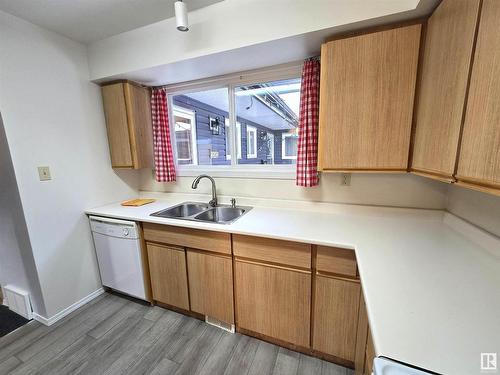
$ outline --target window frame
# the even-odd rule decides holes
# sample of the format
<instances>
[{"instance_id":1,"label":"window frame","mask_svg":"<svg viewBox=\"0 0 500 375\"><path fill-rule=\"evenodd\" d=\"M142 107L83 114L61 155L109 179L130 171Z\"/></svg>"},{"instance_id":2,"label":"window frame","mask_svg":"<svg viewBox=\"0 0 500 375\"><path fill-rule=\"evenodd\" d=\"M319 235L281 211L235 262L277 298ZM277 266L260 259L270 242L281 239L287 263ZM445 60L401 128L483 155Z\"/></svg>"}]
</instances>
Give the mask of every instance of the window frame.
<instances>
[{"instance_id":1,"label":"window frame","mask_svg":"<svg viewBox=\"0 0 500 375\"><path fill-rule=\"evenodd\" d=\"M238 160L242 159L241 146L241 124L238 120L236 123L236 140L237 156ZM231 129L229 118L225 118L225 130L227 133L227 128ZM232 153L228 154L226 152L226 160L231 160L232 156ZM230 141L231 143L231 139L230 137ZM231 134L231 132L228 133Z\"/></svg>"},{"instance_id":2,"label":"window frame","mask_svg":"<svg viewBox=\"0 0 500 375\"><path fill-rule=\"evenodd\" d=\"M286 153L286 138L290 138L292 137L297 138L297 143L298 141L298 135L290 133L282 133L282 153L281 158L284 160L296 160L297 158L297 156L287 156Z\"/></svg>"},{"instance_id":3,"label":"window frame","mask_svg":"<svg viewBox=\"0 0 500 375\"><path fill-rule=\"evenodd\" d=\"M257 143L258 145L257 138L257 128L254 126L250 125L246 125L246 131L247 139L246 137L247 149L247 159L253 159L257 158ZM254 133L253 140L253 149L254 153L249 153L250 145L249 141L250 139L250 133Z\"/></svg>"},{"instance_id":4,"label":"window frame","mask_svg":"<svg viewBox=\"0 0 500 375\"><path fill-rule=\"evenodd\" d=\"M231 151L234 155L234 150L239 150L236 158L241 159L241 135L240 131L233 131L239 125L236 119L235 90L238 86L256 83L301 78L303 60L277 66L221 76L176 84L166 85L169 118L173 119L173 96L187 94L192 92L226 88L228 92L229 110L229 122L231 129ZM230 165L179 165L175 157L177 175L191 177L204 173L208 173L213 177L280 179L292 180L296 178L296 166L292 164L273 165L269 164L241 164L229 155ZM176 145L174 127L170 125L170 132L174 149ZM173 149L174 155L177 155L177 150ZM238 140L240 147L236 148Z\"/></svg>"},{"instance_id":5,"label":"window frame","mask_svg":"<svg viewBox=\"0 0 500 375\"><path fill-rule=\"evenodd\" d=\"M177 105L173 105L172 111L173 117L172 115L174 129L173 130L174 135L172 139L174 140L175 146L175 162L177 163L177 160L190 160L188 159L178 159L177 140L175 137L175 126L176 122L174 116L183 117L191 121L191 141L192 163L190 164L176 164L180 166L192 165L196 165L198 161L197 148L196 120L196 111L188 109Z\"/></svg>"}]
</instances>

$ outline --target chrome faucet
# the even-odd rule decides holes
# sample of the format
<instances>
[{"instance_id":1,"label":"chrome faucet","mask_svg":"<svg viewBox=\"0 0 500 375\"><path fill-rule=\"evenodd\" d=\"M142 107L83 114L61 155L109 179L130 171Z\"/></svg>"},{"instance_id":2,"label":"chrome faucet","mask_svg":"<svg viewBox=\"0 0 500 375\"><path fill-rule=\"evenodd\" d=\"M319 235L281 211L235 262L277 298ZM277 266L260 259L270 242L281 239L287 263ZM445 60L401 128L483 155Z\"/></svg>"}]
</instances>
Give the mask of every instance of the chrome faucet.
<instances>
[{"instance_id":1,"label":"chrome faucet","mask_svg":"<svg viewBox=\"0 0 500 375\"><path fill-rule=\"evenodd\" d=\"M211 181L212 185L212 198L209 203L210 206L215 207L216 207L218 203L216 189L216 185L214 179L210 176L203 174L196 177L192 184L192 189L196 189L199 183L202 178L207 178Z\"/></svg>"}]
</instances>

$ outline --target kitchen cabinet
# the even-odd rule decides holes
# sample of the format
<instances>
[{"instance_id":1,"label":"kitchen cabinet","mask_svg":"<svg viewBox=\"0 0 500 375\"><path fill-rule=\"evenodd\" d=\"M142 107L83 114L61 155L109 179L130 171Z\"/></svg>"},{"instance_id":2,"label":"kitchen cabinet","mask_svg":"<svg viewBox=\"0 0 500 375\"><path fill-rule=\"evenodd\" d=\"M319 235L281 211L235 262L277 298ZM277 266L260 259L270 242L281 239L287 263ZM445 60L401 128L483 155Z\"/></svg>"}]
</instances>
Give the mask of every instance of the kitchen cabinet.
<instances>
[{"instance_id":1,"label":"kitchen cabinet","mask_svg":"<svg viewBox=\"0 0 500 375\"><path fill-rule=\"evenodd\" d=\"M463 129L462 139L456 177L459 185L500 195L500 103L498 99L500 95L500 44L500 25L498 21L500 17L500 2L496 0L483 0L481 15L478 32L465 119Z\"/></svg>"},{"instance_id":2,"label":"kitchen cabinet","mask_svg":"<svg viewBox=\"0 0 500 375\"><path fill-rule=\"evenodd\" d=\"M260 334L305 348L310 346L310 310L311 288L311 272L267 264L257 263L240 260L235 260L235 284L237 324L239 328Z\"/></svg>"},{"instance_id":3,"label":"kitchen cabinet","mask_svg":"<svg viewBox=\"0 0 500 375\"><path fill-rule=\"evenodd\" d=\"M239 328L284 342L306 348L310 346L311 273L311 245L293 242L240 235L233 235L233 246L235 274L235 291L236 321Z\"/></svg>"},{"instance_id":4,"label":"kitchen cabinet","mask_svg":"<svg viewBox=\"0 0 500 375\"><path fill-rule=\"evenodd\" d=\"M234 324L233 277L233 273L232 260L231 256L204 252L193 249L187 249L187 257L189 288L191 310L197 313L211 317L227 323Z\"/></svg>"},{"instance_id":5,"label":"kitchen cabinet","mask_svg":"<svg viewBox=\"0 0 500 375\"><path fill-rule=\"evenodd\" d=\"M150 98L149 90L148 89L129 82L119 82L102 86L102 90L103 102L111 160L112 168L126 168L130 169L153 168L153 143Z\"/></svg>"},{"instance_id":6,"label":"kitchen cabinet","mask_svg":"<svg viewBox=\"0 0 500 375\"><path fill-rule=\"evenodd\" d=\"M356 340L361 289L357 273L355 254L353 250L317 246L315 281L313 335L313 349L345 361L353 368L355 360Z\"/></svg>"},{"instance_id":7,"label":"kitchen cabinet","mask_svg":"<svg viewBox=\"0 0 500 375\"><path fill-rule=\"evenodd\" d=\"M370 360L373 362L373 358L367 358L368 337L370 330L368 323L368 315L366 309L365 300L363 296L363 292L361 292L359 299L358 329L356 335L356 350L354 354L354 367L356 375L362 375L366 374L371 375L371 369L369 373L368 371L372 366L368 367L367 364ZM372 348L374 344L370 344Z\"/></svg>"},{"instance_id":8,"label":"kitchen cabinet","mask_svg":"<svg viewBox=\"0 0 500 375\"><path fill-rule=\"evenodd\" d=\"M416 78L419 51L421 24L408 26L334 40L322 45L321 52L321 75L320 90L318 170L326 171L407 171Z\"/></svg>"},{"instance_id":9,"label":"kitchen cabinet","mask_svg":"<svg viewBox=\"0 0 500 375\"><path fill-rule=\"evenodd\" d=\"M367 343L366 347L365 358L365 372L367 375L371 375L373 371L373 363L375 356L375 351L372 338L371 333L372 332L368 331Z\"/></svg>"},{"instance_id":10,"label":"kitchen cabinet","mask_svg":"<svg viewBox=\"0 0 500 375\"><path fill-rule=\"evenodd\" d=\"M155 301L186 310L190 310L189 302L185 250L179 247L147 243L147 250L153 298Z\"/></svg>"},{"instance_id":11,"label":"kitchen cabinet","mask_svg":"<svg viewBox=\"0 0 500 375\"><path fill-rule=\"evenodd\" d=\"M313 349L354 363L357 325L357 320L359 305L360 287L359 282L352 280L345 280L327 276L317 275L315 285L316 285L315 294Z\"/></svg>"},{"instance_id":12,"label":"kitchen cabinet","mask_svg":"<svg viewBox=\"0 0 500 375\"><path fill-rule=\"evenodd\" d=\"M453 182L464 108L476 28L480 6L480 0L457 1L453 0L444 0L435 11L428 20L425 35L424 50L421 63L421 78L415 113L415 130L411 166L411 171L432 178L447 182Z\"/></svg>"}]
</instances>

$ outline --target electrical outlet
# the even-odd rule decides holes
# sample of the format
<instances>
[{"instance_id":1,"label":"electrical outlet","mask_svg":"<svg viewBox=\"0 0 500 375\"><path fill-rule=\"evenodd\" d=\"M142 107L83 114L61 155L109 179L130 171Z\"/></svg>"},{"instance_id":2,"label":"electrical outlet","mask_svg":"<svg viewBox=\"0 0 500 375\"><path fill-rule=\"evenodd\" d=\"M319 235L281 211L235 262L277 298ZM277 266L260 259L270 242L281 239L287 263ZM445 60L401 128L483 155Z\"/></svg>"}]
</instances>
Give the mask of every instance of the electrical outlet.
<instances>
[{"instance_id":1,"label":"electrical outlet","mask_svg":"<svg viewBox=\"0 0 500 375\"><path fill-rule=\"evenodd\" d=\"M340 185L345 186L350 186L351 182L351 174L349 173L342 173L341 176L341 181Z\"/></svg>"},{"instance_id":2,"label":"electrical outlet","mask_svg":"<svg viewBox=\"0 0 500 375\"><path fill-rule=\"evenodd\" d=\"M51 176L50 169L48 166L41 166L39 167L38 168L39 180L42 181L46 181L51 180Z\"/></svg>"},{"instance_id":3,"label":"electrical outlet","mask_svg":"<svg viewBox=\"0 0 500 375\"><path fill-rule=\"evenodd\" d=\"M211 150L210 153L210 157L211 159L215 159L219 157L219 152L216 150Z\"/></svg>"}]
</instances>

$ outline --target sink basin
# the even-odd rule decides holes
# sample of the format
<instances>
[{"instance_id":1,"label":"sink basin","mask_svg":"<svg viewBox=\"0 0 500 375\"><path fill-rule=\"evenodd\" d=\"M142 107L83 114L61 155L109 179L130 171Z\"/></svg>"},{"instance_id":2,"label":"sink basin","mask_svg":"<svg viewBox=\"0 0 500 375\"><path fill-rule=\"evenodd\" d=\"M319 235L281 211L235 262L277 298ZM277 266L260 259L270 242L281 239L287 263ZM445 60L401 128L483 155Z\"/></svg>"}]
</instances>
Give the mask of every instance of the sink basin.
<instances>
[{"instance_id":1,"label":"sink basin","mask_svg":"<svg viewBox=\"0 0 500 375\"><path fill-rule=\"evenodd\" d=\"M242 208L237 208L221 206L222 207L217 207L209 209L195 216L196 221L197 220L211 222L222 223L226 223L231 222L243 215L247 211Z\"/></svg>"},{"instance_id":2,"label":"sink basin","mask_svg":"<svg viewBox=\"0 0 500 375\"><path fill-rule=\"evenodd\" d=\"M155 216L167 218L182 218L192 216L208 209L209 207L207 204L186 202L170 208L151 214Z\"/></svg>"},{"instance_id":3,"label":"sink basin","mask_svg":"<svg viewBox=\"0 0 500 375\"><path fill-rule=\"evenodd\" d=\"M205 203L195 202L185 202L151 214L153 216L171 219L178 219L202 222L216 223L221 224L230 224L253 208L246 206L234 207L227 205L219 205L216 207L212 207Z\"/></svg>"}]
</instances>

